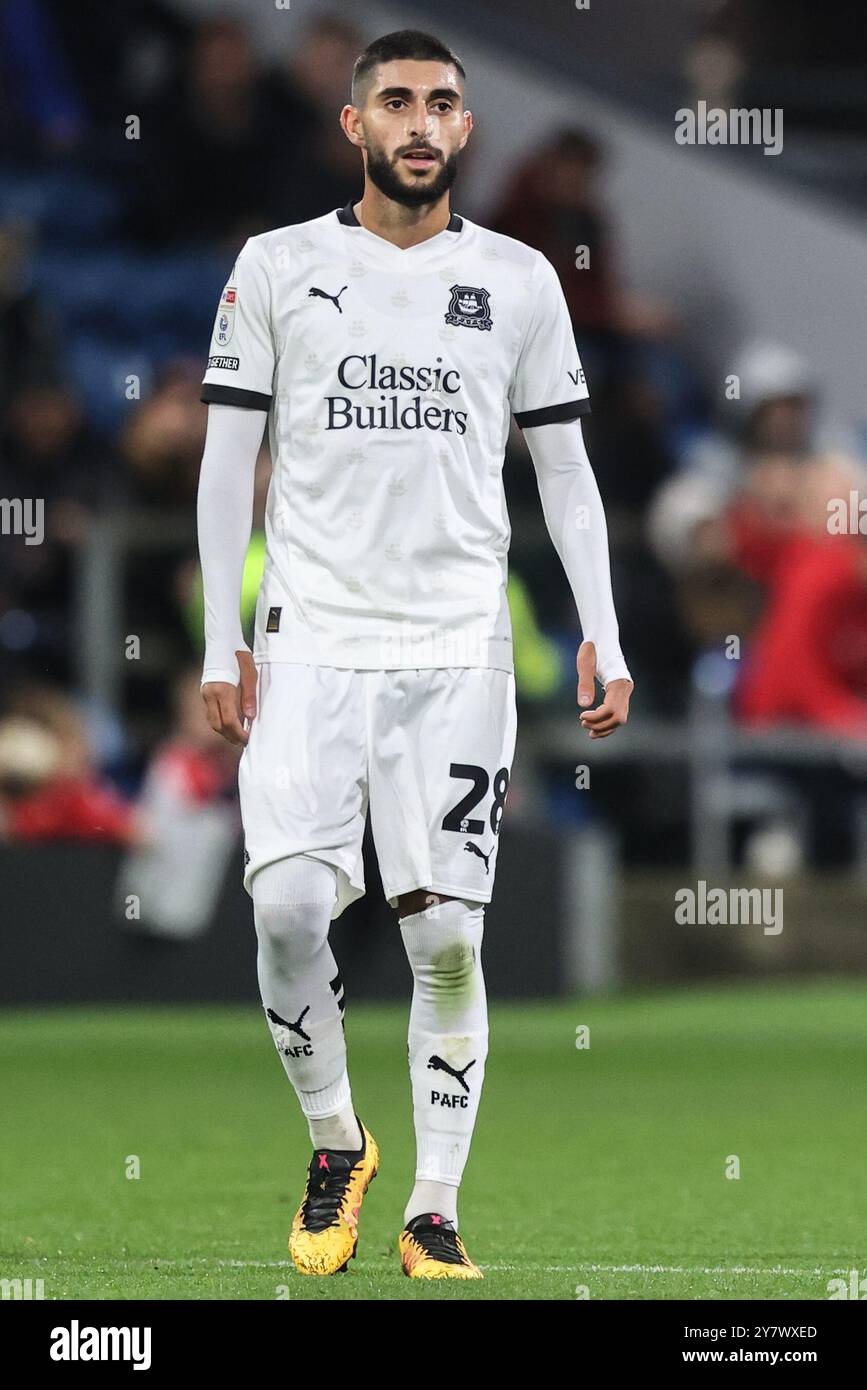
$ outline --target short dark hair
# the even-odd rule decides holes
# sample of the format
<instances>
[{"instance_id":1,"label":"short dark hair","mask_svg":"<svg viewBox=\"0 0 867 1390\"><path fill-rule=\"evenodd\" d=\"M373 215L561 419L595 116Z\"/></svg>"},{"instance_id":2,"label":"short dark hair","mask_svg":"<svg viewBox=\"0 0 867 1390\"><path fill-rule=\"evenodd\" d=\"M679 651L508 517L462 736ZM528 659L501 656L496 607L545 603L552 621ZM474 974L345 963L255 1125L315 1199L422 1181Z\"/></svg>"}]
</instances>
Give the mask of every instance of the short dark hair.
<instances>
[{"instance_id":1,"label":"short dark hair","mask_svg":"<svg viewBox=\"0 0 867 1390\"><path fill-rule=\"evenodd\" d=\"M370 43L357 59L353 69L351 93L352 104L356 106L364 105L371 75L379 65L398 59L407 59L421 61L439 61L454 66L461 78L465 80L466 74L463 66L455 54L444 44L432 35L419 30L405 29L390 33Z\"/></svg>"}]
</instances>

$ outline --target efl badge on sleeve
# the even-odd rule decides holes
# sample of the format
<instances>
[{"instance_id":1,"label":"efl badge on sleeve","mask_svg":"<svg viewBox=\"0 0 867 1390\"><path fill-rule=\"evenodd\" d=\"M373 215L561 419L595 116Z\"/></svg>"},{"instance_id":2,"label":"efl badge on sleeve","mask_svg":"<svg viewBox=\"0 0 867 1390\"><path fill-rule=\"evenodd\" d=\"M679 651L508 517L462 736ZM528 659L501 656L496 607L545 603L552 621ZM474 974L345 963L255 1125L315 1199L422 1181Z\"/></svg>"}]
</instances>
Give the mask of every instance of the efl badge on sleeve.
<instances>
[{"instance_id":1,"label":"efl badge on sleeve","mask_svg":"<svg viewBox=\"0 0 867 1390\"><path fill-rule=\"evenodd\" d=\"M465 326L490 331L493 323L490 314L490 292L484 288L461 285L453 285L450 290L451 300L445 318L446 323L453 326Z\"/></svg>"},{"instance_id":2,"label":"efl badge on sleeve","mask_svg":"<svg viewBox=\"0 0 867 1390\"><path fill-rule=\"evenodd\" d=\"M217 313L214 334L215 341L221 346L226 346L233 336L237 294L235 286L227 285L223 291Z\"/></svg>"}]
</instances>

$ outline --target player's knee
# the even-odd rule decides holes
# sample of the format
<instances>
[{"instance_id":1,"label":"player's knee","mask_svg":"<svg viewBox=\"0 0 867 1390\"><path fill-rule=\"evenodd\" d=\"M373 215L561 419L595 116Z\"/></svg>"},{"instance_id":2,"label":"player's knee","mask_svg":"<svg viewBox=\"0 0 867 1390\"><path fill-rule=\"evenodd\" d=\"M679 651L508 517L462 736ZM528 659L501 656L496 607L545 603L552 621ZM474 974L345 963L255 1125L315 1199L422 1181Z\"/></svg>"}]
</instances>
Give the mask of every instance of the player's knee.
<instances>
[{"instance_id":1,"label":"player's knee","mask_svg":"<svg viewBox=\"0 0 867 1390\"><path fill-rule=\"evenodd\" d=\"M260 956L264 958L270 970L290 978L299 968L308 964L325 946L328 936L328 923L321 913L302 904L292 908L269 904L256 907L254 917Z\"/></svg>"},{"instance_id":2,"label":"player's knee","mask_svg":"<svg viewBox=\"0 0 867 1390\"><path fill-rule=\"evenodd\" d=\"M260 950L267 955L274 967L289 972L317 954L327 943L336 882L334 871L327 865L298 856L260 868L251 881L255 926Z\"/></svg>"},{"instance_id":3,"label":"player's knee","mask_svg":"<svg viewBox=\"0 0 867 1390\"><path fill-rule=\"evenodd\" d=\"M475 991L481 974L481 950L484 921L484 903L443 897L442 903L433 904L411 918L401 920L401 930L409 962L417 980L422 980L435 996L452 1001L467 997Z\"/></svg>"},{"instance_id":4,"label":"player's knee","mask_svg":"<svg viewBox=\"0 0 867 1390\"><path fill-rule=\"evenodd\" d=\"M438 994L456 999L462 997L471 989L474 982L478 953L474 941L459 936L446 943L441 944L435 952L431 954L428 964L430 982Z\"/></svg>"}]
</instances>

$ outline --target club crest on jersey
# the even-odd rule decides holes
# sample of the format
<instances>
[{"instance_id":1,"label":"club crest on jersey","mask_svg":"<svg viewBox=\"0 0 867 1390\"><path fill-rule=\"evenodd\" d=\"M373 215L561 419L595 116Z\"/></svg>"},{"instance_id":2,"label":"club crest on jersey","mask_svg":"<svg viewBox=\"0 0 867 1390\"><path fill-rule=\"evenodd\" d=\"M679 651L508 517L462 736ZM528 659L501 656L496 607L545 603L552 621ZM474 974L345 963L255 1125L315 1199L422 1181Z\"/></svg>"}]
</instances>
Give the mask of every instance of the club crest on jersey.
<instances>
[{"instance_id":1,"label":"club crest on jersey","mask_svg":"<svg viewBox=\"0 0 867 1390\"><path fill-rule=\"evenodd\" d=\"M214 334L215 341L222 346L227 345L231 339L234 329L235 312L237 297L237 289L233 286L227 285L223 291L217 313Z\"/></svg>"},{"instance_id":2,"label":"club crest on jersey","mask_svg":"<svg viewBox=\"0 0 867 1390\"><path fill-rule=\"evenodd\" d=\"M490 312L490 292L484 288L461 285L454 285L450 288L451 300L444 319L446 323L453 326L465 326L491 331L492 323Z\"/></svg>"}]
</instances>

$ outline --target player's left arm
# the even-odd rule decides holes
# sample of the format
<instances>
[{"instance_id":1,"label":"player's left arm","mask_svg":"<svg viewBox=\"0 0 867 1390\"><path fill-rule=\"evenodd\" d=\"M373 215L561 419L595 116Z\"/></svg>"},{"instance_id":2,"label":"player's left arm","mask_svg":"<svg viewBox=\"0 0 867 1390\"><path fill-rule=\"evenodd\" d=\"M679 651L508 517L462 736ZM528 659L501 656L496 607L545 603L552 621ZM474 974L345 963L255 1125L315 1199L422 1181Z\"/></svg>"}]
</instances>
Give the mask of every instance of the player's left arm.
<instances>
[{"instance_id":1,"label":"player's left arm","mask_svg":"<svg viewBox=\"0 0 867 1390\"><path fill-rule=\"evenodd\" d=\"M544 256L537 255L528 287L528 315L509 396L516 422L523 431L536 473L546 524L569 581L577 608L584 639L578 653L578 704L582 707L581 722L591 737L606 737L627 720L633 683L622 652L612 591L606 519L601 497L584 442L580 417L590 412L589 397L563 292L554 268ZM593 710L596 678L604 685L605 698L598 709Z\"/></svg>"},{"instance_id":2,"label":"player's left arm","mask_svg":"<svg viewBox=\"0 0 867 1390\"><path fill-rule=\"evenodd\" d=\"M606 737L627 720L633 683L619 643L619 631L611 584L606 518L598 486L586 451L580 419L525 429L525 437L535 468L546 524L572 589L584 638L577 655L578 703L582 708L581 723L592 737ZM596 678L606 688L603 703L593 711Z\"/></svg>"}]
</instances>

